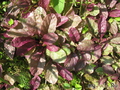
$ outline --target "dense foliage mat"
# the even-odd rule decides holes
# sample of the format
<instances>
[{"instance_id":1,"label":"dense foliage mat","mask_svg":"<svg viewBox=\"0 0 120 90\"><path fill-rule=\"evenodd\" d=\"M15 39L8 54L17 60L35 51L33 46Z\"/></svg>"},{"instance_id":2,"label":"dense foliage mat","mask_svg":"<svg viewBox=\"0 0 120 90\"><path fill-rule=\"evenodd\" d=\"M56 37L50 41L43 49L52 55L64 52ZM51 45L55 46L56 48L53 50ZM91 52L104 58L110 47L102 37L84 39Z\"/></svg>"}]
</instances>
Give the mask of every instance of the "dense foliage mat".
<instances>
[{"instance_id":1,"label":"dense foliage mat","mask_svg":"<svg viewBox=\"0 0 120 90\"><path fill-rule=\"evenodd\" d=\"M120 90L120 28L120 0L10 0L8 1L4 1L0 3L0 22L1 20L0 35L0 89L2 90L49 90L67 90L65 89L74 90Z\"/></svg>"}]
</instances>

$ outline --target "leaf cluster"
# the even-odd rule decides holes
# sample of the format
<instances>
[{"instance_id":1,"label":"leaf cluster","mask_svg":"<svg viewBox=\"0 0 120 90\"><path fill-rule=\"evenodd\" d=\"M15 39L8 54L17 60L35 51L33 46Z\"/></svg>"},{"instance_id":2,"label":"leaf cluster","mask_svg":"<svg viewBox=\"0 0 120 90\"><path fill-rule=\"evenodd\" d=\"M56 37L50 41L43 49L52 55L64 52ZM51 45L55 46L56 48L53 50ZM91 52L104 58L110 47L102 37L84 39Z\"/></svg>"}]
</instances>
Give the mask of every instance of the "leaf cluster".
<instances>
[{"instance_id":1,"label":"leaf cluster","mask_svg":"<svg viewBox=\"0 0 120 90\"><path fill-rule=\"evenodd\" d=\"M50 83L55 84L59 82L59 77L64 77L62 87L66 89L75 88L73 89L82 90L82 88L101 90L113 88L116 90L120 90L120 58L119 60L120 54L120 6L119 8L120 2L116 0L55 0L10 0L11 2L7 6L7 8L4 19L3 18L1 25L3 29L4 27L5 32L0 40L4 39L4 49L6 53L10 58L5 61L8 63L2 63L0 67L0 73L5 80L8 81L10 86L14 86L16 84L15 82L19 83L17 88L31 89L34 90L38 89L43 77L45 81ZM22 69L29 71L28 76L26 74ZM75 75L72 73L77 73L78 71L79 75ZM15 78L16 74L20 77ZM86 85L87 81L90 84ZM44 76L40 75L44 73ZM84 77L85 81L82 81ZM4 84L3 86L7 88ZM110 85L112 84L117 86ZM1 57L2 59L2 52Z\"/></svg>"}]
</instances>

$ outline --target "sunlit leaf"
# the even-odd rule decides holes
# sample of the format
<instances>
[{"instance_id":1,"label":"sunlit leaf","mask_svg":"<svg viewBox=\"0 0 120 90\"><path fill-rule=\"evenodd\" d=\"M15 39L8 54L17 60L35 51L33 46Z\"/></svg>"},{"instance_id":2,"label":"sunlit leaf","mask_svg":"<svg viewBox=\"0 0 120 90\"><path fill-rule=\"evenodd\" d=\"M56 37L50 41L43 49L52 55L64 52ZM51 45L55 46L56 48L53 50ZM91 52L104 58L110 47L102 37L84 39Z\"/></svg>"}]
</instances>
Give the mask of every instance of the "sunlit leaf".
<instances>
[{"instance_id":1,"label":"sunlit leaf","mask_svg":"<svg viewBox=\"0 0 120 90\"><path fill-rule=\"evenodd\" d=\"M107 45L106 46L103 52L103 55L108 55L113 51L113 47L109 44Z\"/></svg>"},{"instance_id":2,"label":"sunlit leaf","mask_svg":"<svg viewBox=\"0 0 120 90\"><path fill-rule=\"evenodd\" d=\"M118 31L118 27L116 22L114 20L110 25L110 32L115 35L116 35Z\"/></svg>"},{"instance_id":3,"label":"sunlit leaf","mask_svg":"<svg viewBox=\"0 0 120 90\"><path fill-rule=\"evenodd\" d=\"M57 82L58 78L58 72L56 66L50 63L48 63L45 69L45 78L49 83L54 84Z\"/></svg>"},{"instance_id":4,"label":"sunlit leaf","mask_svg":"<svg viewBox=\"0 0 120 90\"><path fill-rule=\"evenodd\" d=\"M88 13L93 16L97 16L100 12L99 8L96 6L94 6L92 11Z\"/></svg>"},{"instance_id":5,"label":"sunlit leaf","mask_svg":"<svg viewBox=\"0 0 120 90\"><path fill-rule=\"evenodd\" d=\"M93 64L89 64L91 65L87 65L85 69L86 72L90 74L92 74L94 72L94 68L97 66Z\"/></svg>"},{"instance_id":6,"label":"sunlit leaf","mask_svg":"<svg viewBox=\"0 0 120 90\"><path fill-rule=\"evenodd\" d=\"M57 19L55 15L56 14L50 13L52 14L48 14L45 18L44 16L43 22L44 21L41 26L41 34L54 33L56 30L57 23Z\"/></svg>"},{"instance_id":7,"label":"sunlit leaf","mask_svg":"<svg viewBox=\"0 0 120 90\"><path fill-rule=\"evenodd\" d=\"M10 75L6 74L4 77L4 78L7 82L8 80L10 84L13 85L14 85L15 81L15 79Z\"/></svg>"},{"instance_id":8,"label":"sunlit leaf","mask_svg":"<svg viewBox=\"0 0 120 90\"><path fill-rule=\"evenodd\" d=\"M7 41L4 43L5 51L10 58L13 59L15 52L15 47L13 47L10 43L10 41Z\"/></svg>"},{"instance_id":9,"label":"sunlit leaf","mask_svg":"<svg viewBox=\"0 0 120 90\"><path fill-rule=\"evenodd\" d=\"M120 17L116 17L115 20L119 22L120 21Z\"/></svg>"},{"instance_id":10,"label":"sunlit leaf","mask_svg":"<svg viewBox=\"0 0 120 90\"><path fill-rule=\"evenodd\" d=\"M90 51L94 50L94 42L91 40L83 40L81 43L80 41L77 47L78 50L81 51Z\"/></svg>"},{"instance_id":11,"label":"sunlit leaf","mask_svg":"<svg viewBox=\"0 0 120 90\"><path fill-rule=\"evenodd\" d=\"M114 63L114 59L112 57L108 56L102 56L104 57L100 57L102 58L100 59L103 64L110 65L113 63Z\"/></svg>"},{"instance_id":12,"label":"sunlit leaf","mask_svg":"<svg viewBox=\"0 0 120 90\"><path fill-rule=\"evenodd\" d=\"M66 23L69 19L69 18L65 16L61 16L60 14L56 14L57 20L57 27L58 27Z\"/></svg>"},{"instance_id":13,"label":"sunlit leaf","mask_svg":"<svg viewBox=\"0 0 120 90\"><path fill-rule=\"evenodd\" d=\"M100 4L100 10L102 15L106 20L108 17L108 10L106 4L102 4L104 3Z\"/></svg>"},{"instance_id":14,"label":"sunlit leaf","mask_svg":"<svg viewBox=\"0 0 120 90\"><path fill-rule=\"evenodd\" d=\"M110 42L114 44L120 44L120 37L116 37L112 39L111 40Z\"/></svg>"},{"instance_id":15,"label":"sunlit leaf","mask_svg":"<svg viewBox=\"0 0 120 90\"><path fill-rule=\"evenodd\" d=\"M32 56L31 54L30 61L30 71L32 75L36 76L41 74L44 68L46 61L45 56L44 55L40 55L42 54L42 50L40 50L36 51Z\"/></svg>"},{"instance_id":16,"label":"sunlit leaf","mask_svg":"<svg viewBox=\"0 0 120 90\"><path fill-rule=\"evenodd\" d=\"M38 88L40 85L41 80L39 76L35 76L31 79L30 83L31 85L31 89L34 90L38 89Z\"/></svg>"},{"instance_id":17,"label":"sunlit leaf","mask_svg":"<svg viewBox=\"0 0 120 90\"><path fill-rule=\"evenodd\" d=\"M85 19L87 20L87 22L92 34L97 35L98 33L98 24L95 22L96 21L90 18Z\"/></svg>"},{"instance_id":18,"label":"sunlit leaf","mask_svg":"<svg viewBox=\"0 0 120 90\"><path fill-rule=\"evenodd\" d=\"M65 52L67 56L68 55L72 52L71 51L67 46L62 46L62 48Z\"/></svg>"},{"instance_id":19,"label":"sunlit leaf","mask_svg":"<svg viewBox=\"0 0 120 90\"><path fill-rule=\"evenodd\" d=\"M58 46L54 45L51 45L47 46L47 49L54 52L58 51L60 48Z\"/></svg>"},{"instance_id":20,"label":"sunlit leaf","mask_svg":"<svg viewBox=\"0 0 120 90\"><path fill-rule=\"evenodd\" d=\"M47 54L51 57L52 60L58 63L64 63L67 57L66 52L62 49L57 50L59 51L54 52L47 50Z\"/></svg>"},{"instance_id":21,"label":"sunlit leaf","mask_svg":"<svg viewBox=\"0 0 120 90\"><path fill-rule=\"evenodd\" d=\"M8 22L9 25L13 25L14 24L14 20L12 19L11 18Z\"/></svg>"}]
</instances>

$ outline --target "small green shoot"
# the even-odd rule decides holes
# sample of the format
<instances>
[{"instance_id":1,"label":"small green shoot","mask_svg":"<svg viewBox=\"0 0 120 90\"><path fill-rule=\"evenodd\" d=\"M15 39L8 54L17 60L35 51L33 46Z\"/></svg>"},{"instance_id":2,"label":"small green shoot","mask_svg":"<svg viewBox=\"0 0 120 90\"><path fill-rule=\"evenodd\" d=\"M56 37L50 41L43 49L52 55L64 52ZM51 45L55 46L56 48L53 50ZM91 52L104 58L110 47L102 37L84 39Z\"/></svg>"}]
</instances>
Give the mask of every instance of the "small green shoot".
<instances>
[{"instance_id":1,"label":"small green shoot","mask_svg":"<svg viewBox=\"0 0 120 90\"><path fill-rule=\"evenodd\" d=\"M14 20L10 18L10 20L8 22L9 25L13 25L14 24Z\"/></svg>"}]
</instances>

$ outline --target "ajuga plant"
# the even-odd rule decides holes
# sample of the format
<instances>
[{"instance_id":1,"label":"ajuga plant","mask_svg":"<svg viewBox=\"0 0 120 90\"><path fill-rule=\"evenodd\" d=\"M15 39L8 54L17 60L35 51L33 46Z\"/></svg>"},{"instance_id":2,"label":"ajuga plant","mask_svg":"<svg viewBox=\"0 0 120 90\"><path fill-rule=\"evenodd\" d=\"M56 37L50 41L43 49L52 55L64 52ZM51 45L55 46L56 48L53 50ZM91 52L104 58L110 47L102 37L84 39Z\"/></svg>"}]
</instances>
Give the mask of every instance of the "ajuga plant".
<instances>
[{"instance_id":1,"label":"ajuga plant","mask_svg":"<svg viewBox=\"0 0 120 90\"><path fill-rule=\"evenodd\" d=\"M15 60L15 57L21 57L26 59L28 65L29 71L27 77L22 71L17 75L22 78L16 78L17 74L12 75L6 72L5 75L1 72L5 72L2 68L6 67L4 63L0 65L0 73L6 81L1 82L7 82L5 85L1 84L1 88L4 87L9 88L10 86L14 86L15 82L19 83L19 86L13 88L17 89L23 88L25 89L36 90L40 86L41 80L40 76L44 71L44 76L46 81L52 84L56 84L58 80L58 75L69 81L73 79L72 71L77 72L82 72L82 76L87 81L81 82L84 85L88 82L90 83L87 88L93 88L99 90L114 88L116 90L120 90L120 42L120 9L119 4L120 6L120 0L10 0L9 4L1 25L5 30L2 34L4 37L4 47L6 52L11 59ZM93 74L98 75L97 80L89 75ZM25 81L25 84L21 84L22 80ZM13 82L9 80L13 78ZM87 86L82 86L83 89ZM30 84L26 84L27 81Z\"/></svg>"}]
</instances>

